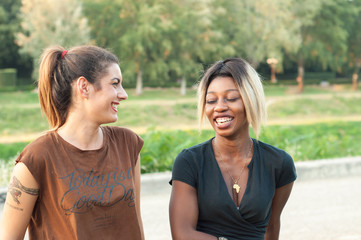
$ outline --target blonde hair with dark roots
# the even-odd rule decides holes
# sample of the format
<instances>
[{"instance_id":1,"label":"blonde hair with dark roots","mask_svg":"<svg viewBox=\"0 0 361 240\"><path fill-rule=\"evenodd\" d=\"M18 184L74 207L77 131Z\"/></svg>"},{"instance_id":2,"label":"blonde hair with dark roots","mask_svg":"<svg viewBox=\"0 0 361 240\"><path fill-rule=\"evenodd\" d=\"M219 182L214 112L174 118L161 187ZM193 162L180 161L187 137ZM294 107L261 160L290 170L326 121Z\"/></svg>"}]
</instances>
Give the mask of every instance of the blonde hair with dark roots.
<instances>
[{"instance_id":1,"label":"blonde hair with dark roots","mask_svg":"<svg viewBox=\"0 0 361 240\"><path fill-rule=\"evenodd\" d=\"M72 100L72 82L76 80L80 77L84 77L92 84L99 88L98 80L101 75L105 74L108 66L112 63L119 63L118 58L113 54L102 48L94 46L80 46L72 48L65 52L64 48L60 46L55 46L45 49L41 57L38 82L39 98L41 109L45 115L51 127L57 129L65 123L70 105Z\"/></svg>"},{"instance_id":2,"label":"blonde hair with dark roots","mask_svg":"<svg viewBox=\"0 0 361 240\"><path fill-rule=\"evenodd\" d=\"M245 107L247 120L252 127L257 137L259 136L262 123L266 121L267 116L264 92L261 80L257 72L244 60L240 58L229 58L223 61L219 61L212 65L203 75L198 87L198 112L200 124L202 124L205 114L206 94L211 81L217 77L231 77L237 86L241 96Z\"/></svg>"}]
</instances>

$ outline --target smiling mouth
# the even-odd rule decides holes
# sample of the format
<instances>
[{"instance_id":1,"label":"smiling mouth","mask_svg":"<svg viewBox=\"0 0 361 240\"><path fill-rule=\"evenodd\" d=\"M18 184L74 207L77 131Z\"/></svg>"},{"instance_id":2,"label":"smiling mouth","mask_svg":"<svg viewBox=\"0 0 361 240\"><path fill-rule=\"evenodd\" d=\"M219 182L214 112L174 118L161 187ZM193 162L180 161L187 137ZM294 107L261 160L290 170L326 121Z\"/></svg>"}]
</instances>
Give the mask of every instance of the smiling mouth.
<instances>
[{"instance_id":1,"label":"smiling mouth","mask_svg":"<svg viewBox=\"0 0 361 240\"><path fill-rule=\"evenodd\" d=\"M215 119L215 123L218 125L222 125L230 122L235 118L231 117L223 117L221 118L217 118Z\"/></svg>"},{"instance_id":2,"label":"smiling mouth","mask_svg":"<svg viewBox=\"0 0 361 240\"><path fill-rule=\"evenodd\" d=\"M111 105L113 109L113 110L117 112L118 104L112 103L112 105Z\"/></svg>"}]
</instances>

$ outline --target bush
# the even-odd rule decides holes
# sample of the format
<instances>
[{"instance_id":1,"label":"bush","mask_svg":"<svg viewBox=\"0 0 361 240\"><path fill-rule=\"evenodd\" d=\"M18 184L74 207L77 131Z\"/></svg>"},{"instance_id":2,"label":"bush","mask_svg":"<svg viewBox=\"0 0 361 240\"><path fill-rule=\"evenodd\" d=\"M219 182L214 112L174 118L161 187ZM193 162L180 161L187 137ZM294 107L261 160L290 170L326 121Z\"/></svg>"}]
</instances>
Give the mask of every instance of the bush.
<instances>
[{"instance_id":1,"label":"bush","mask_svg":"<svg viewBox=\"0 0 361 240\"><path fill-rule=\"evenodd\" d=\"M13 68L9 68L5 69L0 69L0 87L3 87L16 86L17 74L17 70Z\"/></svg>"}]
</instances>

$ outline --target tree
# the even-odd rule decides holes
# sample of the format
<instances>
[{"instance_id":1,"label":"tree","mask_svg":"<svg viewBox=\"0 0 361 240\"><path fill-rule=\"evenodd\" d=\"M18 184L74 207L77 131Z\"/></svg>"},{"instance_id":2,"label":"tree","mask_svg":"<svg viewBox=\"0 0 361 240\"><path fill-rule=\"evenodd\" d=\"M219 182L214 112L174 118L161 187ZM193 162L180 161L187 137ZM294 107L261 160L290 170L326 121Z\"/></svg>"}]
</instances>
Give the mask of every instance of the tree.
<instances>
[{"instance_id":1,"label":"tree","mask_svg":"<svg viewBox=\"0 0 361 240\"><path fill-rule=\"evenodd\" d=\"M120 16L123 21L124 31L118 42L122 49L123 55L127 60L127 64L128 68L136 73L136 94L142 94L143 78L145 75L150 81L155 80L165 79L169 69L165 61L168 56L168 54L170 47L170 40L164 37L170 26L169 16L161 2L156 0L152 1L138 0L132 1L123 1L123 6Z\"/></svg>"},{"instance_id":2,"label":"tree","mask_svg":"<svg viewBox=\"0 0 361 240\"><path fill-rule=\"evenodd\" d=\"M283 57L283 51L294 52L297 50L300 43L299 38L296 31L299 25L298 21L290 23L293 18L292 7L292 1L286 0L269 1L265 0L261 0L253 1L247 0L245 6L247 10L244 28L243 29L244 32L248 32L244 49L246 54L249 58L253 66L257 67L260 61L264 61L266 58L277 59L279 71L282 65Z\"/></svg>"},{"instance_id":3,"label":"tree","mask_svg":"<svg viewBox=\"0 0 361 240\"><path fill-rule=\"evenodd\" d=\"M91 22L92 34L98 44L112 49L114 53L120 57L121 67L124 71L125 79L136 79L136 94L142 94L143 84L143 79L159 82L163 81L167 79L168 67L165 61L168 55L170 47L170 40L164 37L166 32L170 25L169 20L169 14L166 12L161 0L135 0L131 1L123 0L108 1L86 0L85 6L87 15Z\"/></svg>"},{"instance_id":4,"label":"tree","mask_svg":"<svg viewBox=\"0 0 361 240\"><path fill-rule=\"evenodd\" d=\"M16 15L17 13L16 11L20 9L20 4L21 4L20 0L13 1L5 0L0 2L0 68L9 67L16 64L16 57L18 57L17 53L18 49L17 45L15 43L14 35L14 31L18 29L19 25Z\"/></svg>"},{"instance_id":5,"label":"tree","mask_svg":"<svg viewBox=\"0 0 361 240\"><path fill-rule=\"evenodd\" d=\"M327 68L336 71L338 71L344 61L347 48L347 39L348 35L344 20L350 17L350 13L351 9L347 1L341 0L328 1L318 0L310 0L311 5L304 2L295 2L295 16L302 24L299 30L302 42L300 47L296 56L298 64L298 73L297 80L299 84L299 91L302 93L303 89L304 73L305 65L320 64L325 71Z\"/></svg>"},{"instance_id":6,"label":"tree","mask_svg":"<svg viewBox=\"0 0 361 240\"><path fill-rule=\"evenodd\" d=\"M172 71L181 85L180 92L181 96L186 94L187 79L192 78L197 79L202 68L201 63L205 63L211 59L213 55L220 51L223 47L221 44L220 32L214 30L214 18L212 12L211 0L176 0L174 1L169 1L169 5L167 7L171 17L171 28L167 36L171 43L171 49L169 55L169 59L168 63L170 67L170 71Z\"/></svg>"},{"instance_id":7,"label":"tree","mask_svg":"<svg viewBox=\"0 0 361 240\"><path fill-rule=\"evenodd\" d=\"M270 66L272 70L282 71L283 51L296 52L300 43L299 36L297 30L299 26L298 22L289 23L293 19L292 2L288 0L276 0L272 1L264 0L248 0L244 1L232 0L221 0L214 2L218 10L217 19L215 23L222 32L222 39L225 40L224 44L232 51L238 55L248 60L253 67L257 68L259 64L267 59L276 59ZM274 64L276 62L279 64Z\"/></svg>"},{"instance_id":8,"label":"tree","mask_svg":"<svg viewBox=\"0 0 361 240\"><path fill-rule=\"evenodd\" d=\"M314 25L314 18L319 12L321 8L323 0L306 0L301 2L296 0L297 1L293 1L293 15L294 21L299 23L298 31L297 35L299 35L301 42L299 47L296 53L290 53L286 52L290 58L297 62L298 67L297 69L298 73L296 79L298 83L299 92L303 92L304 70L304 55L307 55L306 46L310 40L309 34L308 33L308 29Z\"/></svg>"},{"instance_id":9,"label":"tree","mask_svg":"<svg viewBox=\"0 0 361 240\"><path fill-rule=\"evenodd\" d=\"M361 27L360 29L361 23L361 2L359 1L350 1L349 3L350 7L355 10L355 12L354 16L348 24L349 28L348 41L348 63L351 68L353 68L352 81L353 90L357 90L358 86L358 78L361 67Z\"/></svg>"},{"instance_id":10,"label":"tree","mask_svg":"<svg viewBox=\"0 0 361 240\"><path fill-rule=\"evenodd\" d=\"M19 30L20 26L20 22L18 17L18 13L20 10L21 4L21 0L2 0L0 3L0 68L17 68L19 73L22 75L25 75L28 69L32 68L32 62L30 61L28 56L23 56L19 54L19 46L15 42L15 33Z\"/></svg>"},{"instance_id":11,"label":"tree","mask_svg":"<svg viewBox=\"0 0 361 240\"><path fill-rule=\"evenodd\" d=\"M82 15L82 5L76 0L64 0L60 1L56 0L22 0L23 3L20 14L22 21L22 31L17 34L17 43L21 48L21 52L29 54L34 60L36 65L43 49L51 45L61 45L67 48L68 47L89 43L89 30L86 19ZM36 76L36 71L34 71L32 76Z\"/></svg>"}]
</instances>

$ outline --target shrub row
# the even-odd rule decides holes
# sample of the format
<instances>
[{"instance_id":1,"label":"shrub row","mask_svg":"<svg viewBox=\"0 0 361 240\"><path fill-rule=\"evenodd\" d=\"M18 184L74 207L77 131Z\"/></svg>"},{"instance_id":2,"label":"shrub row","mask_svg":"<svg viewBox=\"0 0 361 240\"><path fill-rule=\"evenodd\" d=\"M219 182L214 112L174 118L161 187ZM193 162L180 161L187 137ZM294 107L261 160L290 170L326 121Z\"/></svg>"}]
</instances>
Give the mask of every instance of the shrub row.
<instances>
[{"instance_id":1,"label":"shrub row","mask_svg":"<svg viewBox=\"0 0 361 240\"><path fill-rule=\"evenodd\" d=\"M360 130L361 122L339 122L335 123L289 126L270 126L263 129L259 140L270 144L285 150L293 157L295 161L301 161L332 158L351 156L361 156L361 150L359 144L361 137ZM183 130L171 131L150 130L146 133L141 135L145 142L144 146L141 152L142 166L142 173L157 172L167 171L172 169L173 162L178 153L183 149L189 147L207 140L214 136L214 131L210 130L205 130L201 131L193 130L181 131ZM16 155L24 148L27 143L15 143L11 144L0 144L0 158L5 162L13 161Z\"/></svg>"}]
</instances>

